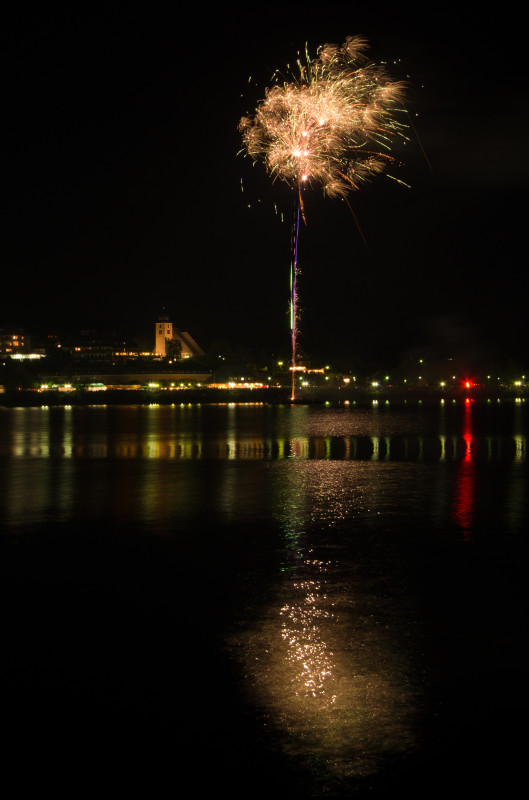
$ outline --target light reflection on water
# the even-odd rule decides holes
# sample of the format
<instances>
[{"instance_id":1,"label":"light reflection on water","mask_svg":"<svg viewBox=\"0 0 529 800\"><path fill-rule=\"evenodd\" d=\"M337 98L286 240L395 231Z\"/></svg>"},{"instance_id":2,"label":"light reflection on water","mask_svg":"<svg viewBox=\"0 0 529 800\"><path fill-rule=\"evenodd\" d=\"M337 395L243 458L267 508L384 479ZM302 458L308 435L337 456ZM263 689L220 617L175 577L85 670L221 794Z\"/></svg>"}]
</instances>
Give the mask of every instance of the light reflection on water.
<instances>
[{"instance_id":1,"label":"light reflection on water","mask_svg":"<svg viewBox=\"0 0 529 800\"><path fill-rule=\"evenodd\" d=\"M363 585L357 595L344 566L308 557L301 562L296 575L286 579L278 591L277 599L264 610L262 622L239 643L245 654L244 666L254 700L272 724L282 731L283 750L292 756L308 758L315 754L324 766L338 777L364 776L377 771L383 760L391 756L413 752L417 735L418 689L414 687L409 665L392 634L392 620L384 603L374 593L371 598Z\"/></svg>"},{"instance_id":2,"label":"light reflection on water","mask_svg":"<svg viewBox=\"0 0 529 800\"><path fill-rule=\"evenodd\" d=\"M339 539L327 540L320 535L326 530L341 531L358 525L358 539L364 538L366 518L379 522L384 499L384 473L392 484L396 483L389 464L374 472L373 462L361 463L303 459L277 464L274 512L285 538L282 579L263 607L257 624L235 637L232 644L241 657L252 698L271 725L280 728L283 750L293 757L307 759L316 754L322 765L338 779L362 777L378 772L383 761L414 752L421 712L421 687L416 680L414 663L419 645L408 632L415 627L417 610L399 595L400 588L389 586L377 567L372 575L367 574L363 545L356 551L341 547Z\"/></svg>"},{"instance_id":3,"label":"light reflection on water","mask_svg":"<svg viewBox=\"0 0 529 800\"><path fill-rule=\"evenodd\" d=\"M454 420L447 426L444 406L439 407L439 415L416 417L411 413L336 409L324 412L313 411L308 407L283 408L261 406L193 407L155 407L27 408L3 409L0 418L0 457L117 459L224 460L281 460L286 458L391 461L442 461L504 458L520 462L527 458L527 433L514 429L508 437L504 434L473 436L470 428L471 406L466 404L463 431Z\"/></svg>"},{"instance_id":4,"label":"light reflection on water","mask_svg":"<svg viewBox=\"0 0 529 800\"><path fill-rule=\"evenodd\" d=\"M0 456L5 476L0 492L3 521L8 529L91 517L133 522L169 536L188 529L198 534L204 518L224 524L241 523L281 531L280 571L247 620L234 619L226 636L233 658L240 662L249 702L279 734L283 750L292 758L317 756L329 771L339 776L363 776L375 773L386 758L412 753L417 745L426 688L421 679L421 614L414 594L401 579L401 561L436 536L472 542L490 530L516 535L527 519L527 422L519 406L501 412L467 405L461 408L367 410L253 406L0 409Z\"/></svg>"}]
</instances>

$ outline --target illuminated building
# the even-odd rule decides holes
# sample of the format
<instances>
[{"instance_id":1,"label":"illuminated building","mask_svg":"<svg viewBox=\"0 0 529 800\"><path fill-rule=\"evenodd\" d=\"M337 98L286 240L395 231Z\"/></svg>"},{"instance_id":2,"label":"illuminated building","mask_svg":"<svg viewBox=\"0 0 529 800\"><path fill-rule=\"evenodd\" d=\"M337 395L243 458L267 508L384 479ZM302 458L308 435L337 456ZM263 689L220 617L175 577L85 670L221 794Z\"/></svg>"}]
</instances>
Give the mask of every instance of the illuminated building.
<instances>
[{"instance_id":1,"label":"illuminated building","mask_svg":"<svg viewBox=\"0 0 529 800\"><path fill-rule=\"evenodd\" d=\"M27 352L29 348L29 340L28 338L22 329L12 329L0 328L0 354L5 355L10 355Z\"/></svg>"},{"instance_id":2,"label":"illuminated building","mask_svg":"<svg viewBox=\"0 0 529 800\"><path fill-rule=\"evenodd\" d=\"M62 345L62 349L70 355L70 357L76 360L105 363L112 363L117 353L129 351L130 347L123 338L114 333L100 333L94 330L89 330L85 329L66 340Z\"/></svg>"},{"instance_id":3,"label":"illuminated building","mask_svg":"<svg viewBox=\"0 0 529 800\"><path fill-rule=\"evenodd\" d=\"M165 357L183 358L187 358L195 356L204 355L204 352L189 333L173 327L170 317L166 314L159 315L155 328L155 344L154 355Z\"/></svg>"}]
</instances>

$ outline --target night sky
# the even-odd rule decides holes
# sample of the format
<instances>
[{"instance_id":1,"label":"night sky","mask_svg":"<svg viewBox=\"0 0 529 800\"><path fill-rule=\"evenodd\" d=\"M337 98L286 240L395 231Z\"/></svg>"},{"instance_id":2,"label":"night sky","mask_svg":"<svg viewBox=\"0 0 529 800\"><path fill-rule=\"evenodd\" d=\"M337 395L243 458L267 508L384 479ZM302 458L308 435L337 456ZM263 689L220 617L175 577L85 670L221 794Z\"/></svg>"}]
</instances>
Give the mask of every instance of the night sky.
<instances>
[{"instance_id":1,"label":"night sky","mask_svg":"<svg viewBox=\"0 0 529 800\"><path fill-rule=\"evenodd\" d=\"M350 357L393 365L416 348L442 357L463 352L478 361L501 354L528 363L526 232L528 89L521 21L503 5L501 18L477 4L470 7L332 3L289 5L224 6L212 12L200 4L195 12L168 11L164 5L75 4L36 9L27 4L2 19L2 181L4 202L1 256L0 323L59 330L71 327L114 328L134 336L151 336L156 316L165 305L177 326L190 331L205 349L222 339L257 352L287 352L290 233L295 194L240 155L238 120L259 102L274 70L294 60L307 41L311 54L324 42L342 43L349 34L368 37L373 60L387 60L394 78L407 80L412 143L396 151L408 190L382 176L348 197L367 243L366 247L347 204L323 198L319 188L306 195L307 224L301 235L301 345L312 358Z\"/></svg>"}]
</instances>

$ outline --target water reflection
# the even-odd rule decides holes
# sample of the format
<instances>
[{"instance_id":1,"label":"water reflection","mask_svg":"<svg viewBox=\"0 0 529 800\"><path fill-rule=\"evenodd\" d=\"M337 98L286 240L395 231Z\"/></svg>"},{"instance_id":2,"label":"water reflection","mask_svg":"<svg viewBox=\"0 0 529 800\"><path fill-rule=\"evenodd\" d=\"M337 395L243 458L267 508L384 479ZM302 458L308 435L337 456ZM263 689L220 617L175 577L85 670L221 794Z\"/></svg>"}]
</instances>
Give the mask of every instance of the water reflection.
<instances>
[{"instance_id":1,"label":"water reflection","mask_svg":"<svg viewBox=\"0 0 529 800\"><path fill-rule=\"evenodd\" d=\"M368 775L378 770L383 760L413 751L417 734L417 689L410 662L417 644L408 637L405 648L402 643L403 629L397 619L402 612L402 598L397 615L393 612L396 591L387 585L388 575L367 569L360 552L350 547L347 552L335 543L330 550L336 557L329 558L329 542L321 538L321 530L347 526L360 512L376 515L376 495L383 491L383 481L374 490L372 468L350 463L303 460L280 466L282 476L274 509L285 536L283 578L267 606L261 610L261 621L237 642L245 654L244 668L250 682L252 698L268 720L280 730L285 752L295 758L316 758L320 766L339 778ZM413 611L410 606L406 622L413 624Z\"/></svg>"},{"instance_id":2,"label":"water reflection","mask_svg":"<svg viewBox=\"0 0 529 800\"><path fill-rule=\"evenodd\" d=\"M201 543L202 527L219 531L218 521L253 532L256 521L270 548L277 547L281 565L232 640L233 652L240 653L252 704L261 709L267 722L281 732L282 747L294 758L319 758L328 770L340 776L372 774L384 759L413 751L416 745L422 690L415 663L420 663L420 613L399 574L399 556L437 531L452 537L454 522L468 539L476 538L477 520L492 512L498 529L516 531L527 517L527 423L517 407L505 426L492 410L490 420L469 403L464 408L406 413L398 411L251 406L0 409L0 456L5 477L0 487L0 510L7 528L59 520L114 519L178 538L181 532ZM217 608L208 606L207 613L214 617Z\"/></svg>"},{"instance_id":3,"label":"water reflection","mask_svg":"<svg viewBox=\"0 0 529 800\"><path fill-rule=\"evenodd\" d=\"M462 530L464 539L470 539L474 519L476 486L476 467L473 458L472 407L472 403L468 399L465 406L462 436L464 444L464 453L459 465L456 478L455 494L453 506L453 518Z\"/></svg>"},{"instance_id":4,"label":"water reflection","mask_svg":"<svg viewBox=\"0 0 529 800\"><path fill-rule=\"evenodd\" d=\"M527 422L522 404L513 407L508 426L499 426L497 415L506 409L488 408L484 425L483 410L467 403L464 408L443 407L431 412L324 410L307 407L220 406L45 408L0 409L0 457L5 478L0 488L4 518L22 525L43 517L65 519L73 509L86 505L86 514L109 513L170 528L176 519L199 514L202 507L226 520L267 516L271 504L295 551L300 532L307 523L325 526L354 520L373 526L378 516L386 521L397 514L426 514L434 525L448 516L468 536L480 514L496 515L498 523L512 529L527 507L524 473L527 462ZM289 466L287 480L277 476L281 489L272 500L267 493L274 484L274 471L281 465ZM504 496L495 508L486 509L488 501L505 483ZM483 465L503 468L490 491L486 482L494 473ZM316 472L321 479L311 483Z\"/></svg>"},{"instance_id":5,"label":"water reflection","mask_svg":"<svg viewBox=\"0 0 529 800\"><path fill-rule=\"evenodd\" d=\"M382 431L374 411L370 420L343 410L328 413L326 421L327 433L320 432L325 423L307 407L275 410L273 416L267 416L267 409L255 405L247 409L231 404L223 408L180 407L72 408L54 408L4 409L0 419L0 457L19 458L45 458L203 460L278 460L289 459L397 461L472 461L478 458L492 460L501 456L520 463L527 459L527 434L523 429L515 430L508 440L503 434L474 437L471 447L467 447L467 438L472 436L470 426L463 436L465 447L461 453L459 432L444 430L445 412L442 406L439 420L440 432ZM282 416L285 412L290 415L289 432L283 429L287 422ZM465 419L470 419L471 407L469 402L465 407Z\"/></svg>"},{"instance_id":6,"label":"water reflection","mask_svg":"<svg viewBox=\"0 0 529 800\"><path fill-rule=\"evenodd\" d=\"M332 693L332 680L336 666L333 656L322 636L320 621L329 619L335 615L323 607L327 597L323 592L321 580L309 579L294 582L291 587L299 592L298 601L291 604L285 603L279 612L283 619L281 635L288 648L288 660L293 669L293 674L291 678L292 690L296 697L319 699L325 707L336 702L336 694ZM312 561L312 567L322 569L326 568L324 562ZM308 567L311 562L305 562Z\"/></svg>"}]
</instances>

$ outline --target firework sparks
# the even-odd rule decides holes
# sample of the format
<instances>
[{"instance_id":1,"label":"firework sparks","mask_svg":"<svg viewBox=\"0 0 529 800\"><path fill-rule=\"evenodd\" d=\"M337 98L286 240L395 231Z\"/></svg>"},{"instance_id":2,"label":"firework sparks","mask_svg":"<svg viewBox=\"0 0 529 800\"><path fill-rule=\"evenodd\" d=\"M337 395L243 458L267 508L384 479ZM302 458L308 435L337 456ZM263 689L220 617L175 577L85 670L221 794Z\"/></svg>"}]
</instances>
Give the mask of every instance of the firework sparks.
<instances>
[{"instance_id":1,"label":"firework sparks","mask_svg":"<svg viewBox=\"0 0 529 800\"><path fill-rule=\"evenodd\" d=\"M299 77L266 90L265 97L252 117L242 117L239 126L246 151L255 161L263 160L270 175L298 188L299 196L306 185L320 185L325 195L332 197L344 197L374 175L384 171L393 160L389 152L394 136L405 139L406 126L396 118L402 109L403 83L390 80L383 66L368 63L365 52L369 44L361 37L349 37L342 46L327 44L320 49L318 57L312 60L307 56L306 66L298 62Z\"/></svg>"},{"instance_id":2,"label":"firework sparks","mask_svg":"<svg viewBox=\"0 0 529 800\"><path fill-rule=\"evenodd\" d=\"M304 216L302 191L305 186L320 185L325 196L345 199L347 194L375 175L384 171L394 160L389 150L395 137L406 140L406 126L398 120L398 112L402 112L403 83L390 80L383 66L368 62L365 52L369 44L361 37L348 37L342 46L327 44L320 49L314 60L307 55L305 65L298 61L299 75L288 82L278 83L267 90L254 115L241 118L239 125L246 151L255 161L262 160L274 180L279 178L298 190L298 201L294 227L290 309L292 349L292 383L291 400L295 400L295 382L298 353L297 345L299 316L297 295L299 223L300 213Z\"/></svg>"}]
</instances>

